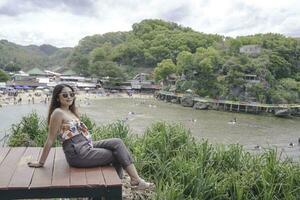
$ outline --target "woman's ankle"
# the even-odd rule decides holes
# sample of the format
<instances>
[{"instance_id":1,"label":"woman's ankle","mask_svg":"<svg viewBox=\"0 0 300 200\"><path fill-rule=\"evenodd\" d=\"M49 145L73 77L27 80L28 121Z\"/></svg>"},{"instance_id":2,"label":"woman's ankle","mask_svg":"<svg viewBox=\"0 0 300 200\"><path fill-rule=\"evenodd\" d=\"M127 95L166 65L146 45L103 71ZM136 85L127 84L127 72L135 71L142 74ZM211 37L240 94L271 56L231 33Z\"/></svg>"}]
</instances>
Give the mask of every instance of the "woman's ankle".
<instances>
[{"instance_id":1,"label":"woman's ankle","mask_svg":"<svg viewBox=\"0 0 300 200\"><path fill-rule=\"evenodd\" d=\"M155 184L150 182L145 181L145 180L140 178L139 180L135 180L133 183L132 181L130 182L132 187L139 190L152 189L156 188L155 187Z\"/></svg>"},{"instance_id":2,"label":"woman's ankle","mask_svg":"<svg viewBox=\"0 0 300 200\"><path fill-rule=\"evenodd\" d=\"M130 183L132 185L138 185L140 181L140 178L131 178Z\"/></svg>"}]
</instances>

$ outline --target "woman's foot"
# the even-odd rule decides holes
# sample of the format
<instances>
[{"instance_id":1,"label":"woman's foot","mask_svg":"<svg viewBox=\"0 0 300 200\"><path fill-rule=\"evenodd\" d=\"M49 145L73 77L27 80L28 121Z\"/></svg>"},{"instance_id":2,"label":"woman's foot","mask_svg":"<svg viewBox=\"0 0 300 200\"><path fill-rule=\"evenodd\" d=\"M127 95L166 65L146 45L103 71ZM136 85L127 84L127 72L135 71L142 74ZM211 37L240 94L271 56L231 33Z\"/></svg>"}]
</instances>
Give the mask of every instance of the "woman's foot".
<instances>
[{"instance_id":1,"label":"woman's foot","mask_svg":"<svg viewBox=\"0 0 300 200\"><path fill-rule=\"evenodd\" d=\"M150 182L146 182L144 179L140 179L138 180L134 180L130 181L131 186L135 189L140 190L153 189L155 188L155 184Z\"/></svg>"}]
</instances>

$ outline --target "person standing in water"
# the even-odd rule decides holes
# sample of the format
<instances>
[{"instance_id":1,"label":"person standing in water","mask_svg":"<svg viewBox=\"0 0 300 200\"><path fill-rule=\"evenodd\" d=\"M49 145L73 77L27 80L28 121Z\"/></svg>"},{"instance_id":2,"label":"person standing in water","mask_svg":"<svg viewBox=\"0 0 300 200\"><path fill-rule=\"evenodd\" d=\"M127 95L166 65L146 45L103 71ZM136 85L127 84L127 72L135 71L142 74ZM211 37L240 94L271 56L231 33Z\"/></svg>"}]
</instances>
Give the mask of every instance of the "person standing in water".
<instances>
[{"instance_id":1,"label":"person standing in water","mask_svg":"<svg viewBox=\"0 0 300 200\"><path fill-rule=\"evenodd\" d=\"M28 163L28 167L43 167L52 146L57 136L62 144L66 159L70 166L75 167L92 167L108 165L112 164L115 167L120 178L123 176L123 168L127 172L131 179L130 184L137 189L147 189L155 187L153 183L147 182L140 177L133 162L132 156L121 139L115 138L97 141L92 141L91 136L85 124L80 121L77 109L75 103L75 93L73 88L66 84L59 84L54 88L48 114L48 128L49 126L48 136L41 155L38 161L33 161Z\"/></svg>"}]
</instances>

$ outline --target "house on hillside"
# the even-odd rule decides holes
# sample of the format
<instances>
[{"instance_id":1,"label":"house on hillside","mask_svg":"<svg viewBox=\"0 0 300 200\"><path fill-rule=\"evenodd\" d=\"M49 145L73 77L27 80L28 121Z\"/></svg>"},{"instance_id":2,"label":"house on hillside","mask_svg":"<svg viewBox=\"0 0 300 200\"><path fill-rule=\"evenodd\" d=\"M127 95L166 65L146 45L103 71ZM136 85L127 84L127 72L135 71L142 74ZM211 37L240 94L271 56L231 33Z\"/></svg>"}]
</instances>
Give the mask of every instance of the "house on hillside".
<instances>
[{"instance_id":1,"label":"house on hillside","mask_svg":"<svg viewBox=\"0 0 300 200\"><path fill-rule=\"evenodd\" d=\"M245 74L243 77L244 83L239 85L235 85L234 87L230 88L230 93L232 96L244 101L256 102L265 103L266 99L262 95L258 94L262 91L265 90L270 87L269 83L266 81L264 77L259 75L253 74Z\"/></svg>"},{"instance_id":2,"label":"house on hillside","mask_svg":"<svg viewBox=\"0 0 300 200\"><path fill-rule=\"evenodd\" d=\"M133 80L137 80L138 81L143 82L147 80L149 76L149 74L145 73L140 73L136 75L133 79Z\"/></svg>"},{"instance_id":3,"label":"house on hillside","mask_svg":"<svg viewBox=\"0 0 300 200\"><path fill-rule=\"evenodd\" d=\"M260 45L245 45L241 47L240 46L239 52L242 53L249 55L257 55L261 53L261 49L262 50Z\"/></svg>"},{"instance_id":4,"label":"house on hillside","mask_svg":"<svg viewBox=\"0 0 300 200\"><path fill-rule=\"evenodd\" d=\"M244 80L248 83L259 83L260 81L259 77L257 75L253 74L245 74L244 76Z\"/></svg>"},{"instance_id":5,"label":"house on hillside","mask_svg":"<svg viewBox=\"0 0 300 200\"><path fill-rule=\"evenodd\" d=\"M177 80L181 78L181 76L179 76L174 73L170 74L169 74L166 79L169 84L174 85L175 85Z\"/></svg>"}]
</instances>

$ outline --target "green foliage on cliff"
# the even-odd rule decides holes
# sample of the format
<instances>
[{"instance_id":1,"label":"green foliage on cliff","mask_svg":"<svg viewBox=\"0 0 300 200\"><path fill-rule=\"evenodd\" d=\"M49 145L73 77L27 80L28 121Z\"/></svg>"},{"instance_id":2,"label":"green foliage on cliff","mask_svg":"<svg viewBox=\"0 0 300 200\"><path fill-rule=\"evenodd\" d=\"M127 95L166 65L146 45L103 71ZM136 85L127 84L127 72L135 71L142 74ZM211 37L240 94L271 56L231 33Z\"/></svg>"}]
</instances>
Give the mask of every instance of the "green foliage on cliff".
<instances>
[{"instance_id":1,"label":"green foliage on cliff","mask_svg":"<svg viewBox=\"0 0 300 200\"><path fill-rule=\"evenodd\" d=\"M158 81L162 81L167 84L171 76L177 75L176 92L183 92L187 89L192 89L197 95L223 99L229 99L246 101L250 99L266 103L300 103L300 97L299 87L293 89L283 90L278 86L282 79L291 78L299 85L300 69L300 41L295 39L272 33L233 38L210 34L201 33L174 23L160 20L144 20L139 23L133 24L132 31L111 33L91 36L82 39L72 53L69 62L80 73L99 76L110 76L109 70L101 70L101 73L94 73L101 69L109 62L117 63L114 67L111 63L111 68L116 68L117 74L121 77L128 77L129 67L131 71L140 67L153 69L153 76ZM256 45L260 50L256 53L244 53L240 50L246 45ZM256 76L256 81L247 81L247 75ZM290 92L294 94L289 95L285 94ZM180 79L181 75L185 77Z\"/></svg>"},{"instance_id":2,"label":"green foliage on cliff","mask_svg":"<svg viewBox=\"0 0 300 200\"><path fill-rule=\"evenodd\" d=\"M71 67L79 74L98 78L107 77L120 81L130 78L142 69L152 72L157 81L163 81L166 85L171 76L177 75L176 92L185 92L186 89L190 89L200 96L208 96L212 98L239 100L243 101L254 100L266 103L300 103L299 83L300 79L300 40L273 33L244 36L234 38L213 34L204 34L171 22L149 19L133 24L131 32L113 32L85 37L79 41L78 45L72 49L59 49L48 45L23 47L3 40L0 43L0 68L12 71L22 68L30 68L38 66L49 67L60 64L66 68ZM297 87L286 89L282 84L282 80L289 78L294 80ZM245 45L251 45L246 51L242 51ZM246 80L250 76L255 77L255 81ZM171 61L175 66L170 67ZM252 48L258 48L252 52Z\"/></svg>"}]
</instances>

